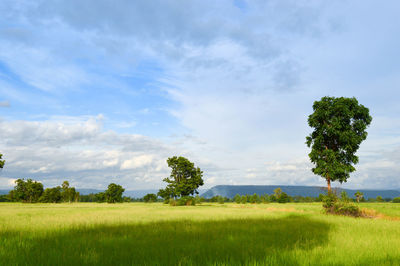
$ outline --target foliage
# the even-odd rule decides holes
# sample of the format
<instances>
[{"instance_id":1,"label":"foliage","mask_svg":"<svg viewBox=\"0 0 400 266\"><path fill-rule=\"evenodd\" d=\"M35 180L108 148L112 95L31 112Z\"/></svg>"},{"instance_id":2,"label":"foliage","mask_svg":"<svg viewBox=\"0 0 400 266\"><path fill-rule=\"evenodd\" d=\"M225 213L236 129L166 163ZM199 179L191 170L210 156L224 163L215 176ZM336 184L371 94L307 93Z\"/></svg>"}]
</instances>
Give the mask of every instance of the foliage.
<instances>
[{"instance_id":1,"label":"foliage","mask_svg":"<svg viewBox=\"0 0 400 266\"><path fill-rule=\"evenodd\" d=\"M58 203L62 202L63 199L62 194L62 188L59 186L51 188L46 188L43 193L39 200L40 202L47 203Z\"/></svg>"},{"instance_id":2,"label":"foliage","mask_svg":"<svg viewBox=\"0 0 400 266\"><path fill-rule=\"evenodd\" d=\"M109 203L123 202L123 200L122 195L125 190L121 185L118 185L114 183L110 183L112 184L109 184L108 189L104 192L105 200Z\"/></svg>"},{"instance_id":3,"label":"foliage","mask_svg":"<svg viewBox=\"0 0 400 266\"><path fill-rule=\"evenodd\" d=\"M10 191L9 196L10 200L13 201L27 202L31 203L38 202L41 195L42 195L43 191L43 186L40 182L34 181L31 179L26 180L22 179L18 179L15 181L16 185L12 191Z\"/></svg>"},{"instance_id":4,"label":"foliage","mask_svg":"<svg viewBox=\"0 0 400 266\"><path fill-rule=\"evenodd\" d=\"M3 155L3 154L0 153L0 169L4 167L5 161L6 160L1 160Z\"/></svg>"},{"instance_id":5,"label":"foliage","mask_svg":"<svg viewBox=\"0 0 400 266\"><path fill-rule=\"evenodd\" d=\"M282 193L282 189L278 187L278 189L277 187L274 191L274 195L276 199L279 199Z\"/></svg>"},{"instance_id":6,"label":"foliage","mask_svg":"<svg viewBox=\"0 0 400 266\"><path fill-rule=\"evenodd\" d=\"M8 196L6 195L0 195L0 202L10 202L10 200Z\"/></svg>"},{"instance_id":7,"label":"foliage","mask_svg":"<svg viewBox=\"0 0 400 266\"><path fill-rule=\"evenodd\" d=\"M165 178L163 181L169 183L165 189L161 189L158 193L159 196L165 199L170 198L184 197L195 194L198 194L197 188L204 184L202 177L203 173L198 166L197 169L192 162L187 159L183 157L177 157L175 156L167 159L168 166L171 168L171 173L169 178Z\"/></svg>"},{"instance_id":8,"label":"foliage","mask_svg":"<svg viewBox=\"0 0 400 266\"><path fill-rule=\"evenodd\" d=\"M350 202L351 199L349 197L346 191L343 190L341 193L341 199L342 201L347 203Z\"/></svg>"},{"instance_id":9,"label":"foliage","mask_svg":"<svg viewBox=\"0 0 400 266\"><path fill-rule=\"evenodd\" d=\"M177 199L172 198L169 200L169 204L172 206L194 206L196 203L195 198L191 196L185 196Z\"/></svg>"},{"instance_id":10,"label":"foliage","mask_svg":"<svg viewBox=\"0 0 400 266\"><path fill-rule=\"evenodd\" d=\"M157 200L157 195L150 193L151 194L146 194L143 198L144 202L150 203L152 202L156 202Z\"/></svg>"},{"instance_id":11,"label":"foliage","mask_svg":"<svg viewBox=\"0 0 400 266\"><path fill-rule=\"evenodd\" d=\"M79 192L76 192L75 188L69 186L69 182L68 181L64 181L61 188L61 194L63 202L66 202L79 201Z\"/></svg>"},{"instance_id":12,"label":"foliage","mask_svg":"<svg viewBox=\"0 0 400 266\"><path fill-rule=\"evenodd\" d=\"M288 193L282 192L277 200L278 203L285 203L290 202L290 197L286 194Z\"/></svg>"},{"instance_id":13,"label":"foliage","mask_svg":"<svg viewBox=\"0 0 400 266\"><path fill-rule=\"evenodd\" d=\"M307 146L312 148L309 154L310 161L316 166L311 170L314 174L322 176L327 182L329 191L331 188L330 181L346 182L351 172L355 171L354 165L358 163L358 157L355 155L362 141L366 139L367 135L366 129L373 119L369 114L369 109L358 103L357 98L346 98L324 97L319 101L315 101L313 105L314 112L308 117L308 125L315 129L306 139Z\"/></svg>"},{"instance_id":14,"label":"foliage","mask_svg":"<svg viewBox=\"0 0 400 266\"><path fill-rule=\"evenodd\" d=\"M251 197L250 195L250 203L260 203L261 201L258 195L259 194L254 193Z\"/></svg>"},{"instance_id":15,"label":"foliage","mask_svg":"<svg viewBox=\"0 0 400 266\"><path fill-rule=\"evenodd\" d=\"M237 193L234 197L233 201L234 199L234 203L235 201L237 204L241 203L241 196L238 194Z\"/></svg>"},{"instance_id":16,"label":"foliage","mask_svg":"<svg viewBox=\"0 0 400 266\"><path fill-rule=\"evenodd\" d=\"M377 196L376 199L377 202L383 202L384 201L382 197L383 196Z\"/></svg>"},{"instance_id":17,"label":"foliage","mask_svg":"<svg viewBox=\"0 0 400 266\"><path fill-rule=\"evenodd\" d=\"M269 197L269 195L268 194L264 194L260 196L260 201L263 203L269 203L270 202Z\"/></svg>"},{"instance_id":18,"label":"foliage","mask_svg":"<svg viewBox=\"0 0 400 266\"><path fill-rule=\"evenodd\" d=\"M196 195L195 199L195 203L198 204L205 202L207 200L203 197L198 196L200 195Z\"/></svg>"},{"instance_id":19,"label":"foliage","mask_svg":"<svg viewBox=\"0 0 400 266\"><path fill-rule=\"evenodd\" d=\"M359 191L358 191L354 194L358 203L359 201L360 203L360 201L363 197L363 193Z\"/></svg>"},{"instance_id":20,"label":"foliage","mask_svg":"<svg viewBox=\"0 0 400 266\"><path fill-rule=\"evenodd\" d=\"M241 202L242 204L246 204L248 201L248 196L246 195L242 195L241 198Z\"/></svg>"},{"instance_id":21,"label":"foliage","mask_svg":"<svg viewBox=\"0 0 400 266\"><path fill-rule=\"evenodd\" d=\"M348 199L347 194L343 193L342 192L341 199L338 198L334 192L328 191L328 192L323 201L323 206L325 209L326 213L340 215L344 215L349 216L358 217L362 215L362 211L356 206L348 201Z\"/></svg>"},{"instance_id":22,"label":"foliage","mask_svg":"<svg viewBox=\"0 0 400 266\"><path fill-rule=\"evenodd\" d=\"M392 202L395 203L400 203L400 197L395 197L397 198L394 198Z\"/></svg>"}]
</instances>

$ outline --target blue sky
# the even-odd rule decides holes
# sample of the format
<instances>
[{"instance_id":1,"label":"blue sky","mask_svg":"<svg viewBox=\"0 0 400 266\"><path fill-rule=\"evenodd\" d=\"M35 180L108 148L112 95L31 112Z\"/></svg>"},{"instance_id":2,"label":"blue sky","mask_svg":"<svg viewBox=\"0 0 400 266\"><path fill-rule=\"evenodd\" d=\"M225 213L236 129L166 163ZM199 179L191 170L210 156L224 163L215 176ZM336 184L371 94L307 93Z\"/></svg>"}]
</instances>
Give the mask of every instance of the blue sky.
<instances>
[{"instance_id":1,"label":"blue sky","mask_svg":"<svg viewBox=\"0 0 400 266\"><path fill-rule=\"evenodd\" d=\"M0 2L0 149L6 160L6 165L0 174L0 188L9 188L15 178L33 178L41 181L47 186L55 186L67 178L73 186L84 188L104 188L111 182L117 182L130 190L160 188L169 171L165 160L172 155L186 156L204 170L205 187L222 184L324 185L323 179L311 173L304 137L312 131L307 125L307 117L312 111L312 103L325 95L355 97L369 109L373 118L368 137L359 150L360 162L349 182L340 186L351 188L400 188L400 136L399 100L400 70L399 52L400 42L399 2L392 1L240 1L9 1Z\"/></svg>"}]
</instances>

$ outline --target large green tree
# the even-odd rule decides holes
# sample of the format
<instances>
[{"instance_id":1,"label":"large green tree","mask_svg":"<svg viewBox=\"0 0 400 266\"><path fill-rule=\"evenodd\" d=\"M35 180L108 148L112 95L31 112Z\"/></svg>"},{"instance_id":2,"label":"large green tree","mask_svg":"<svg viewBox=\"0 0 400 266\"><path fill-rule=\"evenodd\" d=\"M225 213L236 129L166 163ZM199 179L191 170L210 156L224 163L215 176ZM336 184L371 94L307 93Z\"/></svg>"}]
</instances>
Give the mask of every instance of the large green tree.
<instances>
[{"instance_id":1,"label":"large green tree","mask_svg":"<svg viewBox=\"0 0 400 266\"><path fill-rule=\"evenodd\" d=\"M312 148L309 154L310 161L316 166L311 170L314 174L322 176L327 181L328 191L331 192L331 181L346 182L349 177L351 172L355 171L354 165L358 163L358 158L355 154L359 148L362 141L366 139L367 135L366 129L373 119L369 114L369 109L358 103L357 98L333 97L324 97L319 101L315 101L313 105L314 112L308 117L308 123L314 130L306 139L307 146Z\"/></svg>"},{"instance_id":2,"label":"large green tree","mask_svg":"<svg viewBox=\"0 0 400 266\"><path fill-rule=\"evenodd\" d=\"M61 187L61 195L64 202L68 202L70 203L75 200L76 200L77 194L77 193L74 187L70 187L68 181L64 181Z\"/></svg>"},{"instance_id":3,"label":"large green tree","mask_svg":"<svg viewBox=\"0 0 400 266\"><path fill-rule=\"evenodd\" d=\"M3 154L0 153L0 168L3 168L5 163L5 160L1 160L3 155Z\"/></svg>"},{"instance_id":4,"label":"large green tree","mask_svg":"<svg viewBox=\"0 0 400 266\"><path fill-rule=\"evenodd\" d=\"M104 193L106 201L109 203L123 202L123 200L122 195L125 190L121 185L118 185L114 183L110 183L112 184L109 184L108 188Z\"/></svg>"},{"instance_id":5,"label":"large green tree","mask_svg":"<svg viewBox=\"0 0 400 266\"><path fill-rule=\"evenodd\" d=\"M10 191L10 199L14 201L29 202L29 203L36 202L38 201L43 192L43 187L42 183L29 179L26 181L23 179L18 179L15 181L16 185L14 188L14 190Z\"/></svg>"},{"instance_id":6,"label":"large green tree","mask_svg":"<svg viewBox=\"0 0 400 266\"><path fill-rule=\"evenodd\" d=\"M159 196L164 198L164 199L180 197L189 196L189 195L198 194L197 188L205 183L202 178L203 173L199 167L195 167L194 163L190 162L187 158L175 156L167 159L167 163L171 170L170 178L166 178L162 181L169 183L165 189L161 189L158 194Z\"/></svg>"}]
</instances>

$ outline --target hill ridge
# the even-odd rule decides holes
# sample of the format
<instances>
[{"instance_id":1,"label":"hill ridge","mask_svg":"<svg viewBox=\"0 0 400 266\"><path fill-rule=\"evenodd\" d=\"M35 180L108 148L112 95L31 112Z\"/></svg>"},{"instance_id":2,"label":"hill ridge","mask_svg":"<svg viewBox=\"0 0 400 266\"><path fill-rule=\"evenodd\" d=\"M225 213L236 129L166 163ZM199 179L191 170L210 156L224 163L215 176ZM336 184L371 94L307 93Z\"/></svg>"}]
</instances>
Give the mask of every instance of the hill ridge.
<instances>
[{"instance_id":1,"label":"hill ridge","mask_svg":"<svg viewBox=\"0 0 400 266\"><path fill-rule=\"evenodd\" d=\"M274 194L273 190L279 187L284 192L291 196L303 196L318 197L320 193L324 193L326 191L326 187L318 186L306 186L284 185L218 185L211 188L204 193L201 194L202 197L209 198L218 195L230 198L233 198L236 194L243 195L247 194L250 195L255 193L259 195L265 194ZM345 190L350 197L354 197L354 193L358 191L363 192L365 199L378 197L376 196L381 196L384 198L394 198L400 196L400 191L396 190L391 190L363 189L348 189L333 187L339 193Z\"/></svg>"}]
</instances>

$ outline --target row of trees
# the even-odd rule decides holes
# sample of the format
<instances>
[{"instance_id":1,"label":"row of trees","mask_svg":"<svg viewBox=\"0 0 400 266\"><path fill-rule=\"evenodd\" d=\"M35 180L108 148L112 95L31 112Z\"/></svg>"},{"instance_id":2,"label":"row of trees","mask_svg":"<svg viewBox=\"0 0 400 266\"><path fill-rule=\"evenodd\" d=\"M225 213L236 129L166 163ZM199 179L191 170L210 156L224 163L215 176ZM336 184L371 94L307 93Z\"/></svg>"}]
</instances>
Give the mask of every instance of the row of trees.
<instances>
[{"instance_id":1,"label":"row of trees","mask_svg":"<svg viewBox=\"0 0 400 266\"><path fill-rule=\"evenodd\" d=\"M25 179L18 179L15 181L16 185L9 193L8 196L9 201L30 203L41 202L51 203L68 202L79 201L79 192L76 192L75 188L69 186L69 181L64 181L62 185L57 187L49 188L44 189L42 183L35 181L31 179L23 180Z\"/></svg>"},{"instance_id":2,"label":"row of trees","mask_svg":"<svg viewBox=\"0 0 400 266\"><path fill-rule=\"evenodd\" d=\"M110 183L112 184L109 184L107 189L103 192L95 193L91 193L87 195L81 195L79 201L82 202L96 202L103 203L101 202L113 203L130 202L134 200L129 197L125 197L124 198L123 193L125 190L122 186L114 183Z\"/></svg>"},{"instance_id":3,"label":"row of trees","mask_svg":"<svg viewBox=\"0 0 400 266\"><path fill-rule=\"evenodd\" d=\"M13 190L11 190L7 196L8 201L30 203L42 202L44 203L77 202L84 197L79 194L74 187L70 187L68 181L64 181L61 186L58 186L44 189L42 183L29 179L26 180L22 179L17 179L15 182L16 184ZM110 183L106 191L95 194L96 200L94 201L111 203L122 202L124 201L122 195L125 190L123 187L114 183Z\"/></svg>"}]
</instances>

